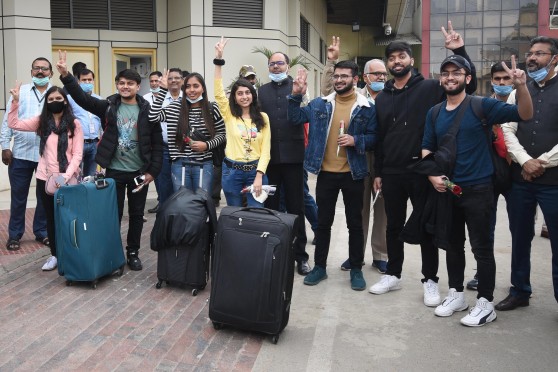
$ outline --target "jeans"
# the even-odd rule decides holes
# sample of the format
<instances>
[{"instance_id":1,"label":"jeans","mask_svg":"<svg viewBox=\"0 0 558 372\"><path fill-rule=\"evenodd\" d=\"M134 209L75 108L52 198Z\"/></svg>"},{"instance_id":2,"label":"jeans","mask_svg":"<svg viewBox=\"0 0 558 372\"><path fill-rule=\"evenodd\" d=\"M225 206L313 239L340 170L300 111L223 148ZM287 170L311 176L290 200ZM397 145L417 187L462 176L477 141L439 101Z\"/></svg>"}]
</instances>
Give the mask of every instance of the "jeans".
<instances>
[{"instance_id":1,"label":"jeans","mask_svg":"<svg viewBox=\"0 0 558 372\"><path fill-rule=\"evenodd\" d=\"M194 192L199 186L200 182L200 168L196 166L195 167L188 165L185 168L185 173L184 186ZM183 168L182 161L189 161L189 158L181 157L173 160L171 167L173 188L175 193L182 185L182 170ZM213 162L210 160L203 163L203 169L202 184L201 188L209 192L212 190L213 168Z\"/></svg>"},{"instance_id":2,"label":"jeans","mask_svg":"<svg viewBox=\"0 0 558 372\"><path fill-rule=\"evenodd\" d=\"M494 242L491 236L491 223L494 206L494 196L492 183L464 186L461 197L453 199L452 220L450 246L446 253L449 287L454 288L459 292L463 291L465 263L465 225L467 227L470 243L477 265L478 291L477 298L483 297L492 302L495 284L496 266L494 256Z\"/></svg>"},{"instance_id":3,"label":"jeans","mask_svg":"<svg viewBox=\"0 0 558 372\"><path fill-rule=\"evenodd\" d=\"M303 163L293 163L291 164L270 164L267 168L267 175L269 183L277 186L276 193L268 198L265 203L265 207L275 210L279 210L280 206L280 199L281 195L285 194L285 204L287 212L298 216L296 224L294 227L296 239L294 245L294 254L296 262L308 261L309 256L305 250L307 239L305 227L304 206L304 194Z\"/></svg>"},{"instance_id":4,"label":"jeans","mask_svg":"<svg viewBox=\"0 0 558 372\"><path fill-rule=\"evenodd\" d=\"M8 173L11 187L10 194L11 198L10 211L10 216L8 230L8 238L20 240L25 231L25 215L30 185L38 163L26 160L21 160L13 157L8 169ZM36 186L36 198L37 202L33 222L33 232L36 238L42 239L47 236L47 227L45 211L40 193L39 186Z\"/></svg>"},{"instance_id":5,"label":"jeans","mask_svg":"<svg viewBox=\"0 0 558 372\"><path fill-rule=\"evenodd\" d=\"M97 164L95 158L97 151L97 147L98 141L96 142L88 143L84 143L83 151L82 164L81 162L82 173L83 177L90 176L94 176L96 172Z\"/></svg>"},{"instance_id":6,"label":"jeans","mask_svg":"<svg viewBox=\"0 0 558 372\"><path fill-rule=\"evenodd\" d=\"M382 193L384 197L386 217L387 219L386 238L388 258L387 269L386 274L401 277L404 258L404 243L398 238L406 222L407 202L409 198L413 206L418 203L423 203L426 198L430 185L427 177L416 174L408 173L410 174L385 174L382 178ZM439 263L438 249L434 245L431 239L427 239L420 244L421 250L423 282L429 279L438 282L437 274Z\"/></svg>"},{"instance_id":7,"label":"jeans","mask_svg":"<svg viewBox=\"0 0 558 372\"><path fill-rule=\"evenodd\" d=\"M233 206L242 207L242 196L241 192L244 187L252 185L256 176L257 171L255 168L251 171L246 171L230 168L223 162L222 169L222 186L228 206ZM258 207L263 208L264 205L254 199L251 193L246 193L247 203L248 207ZM262 178L262 185L267 185L268 183L267 175L264 174ZM258 160L246 163L238 163L239 164L257 164ZM237 163L237 162L230 161L233 163Z\"/></svg>"},{"instance_id":8,"label":"jeans","mask_svg":"<svg viewBox=\"0 0 558 372\"><path fill-rule=\"evenodd\" d=\"M46 219L47 234L49 241L49 246L52 256L57 256L56 251L56 243L54 207L54 195L48 195L45 190L46 181L41 180L37 178L37 189L40 197L44 206Z\"/></svg>"},{"instance_id":9,"label":"jeans","mask_svg":"<svg viewBox=\"0 0 558 372\"><path fill-rule=\"evenodd\" d=\"M497 219L497 213L498 199L500 195L504 196L504 198L506 201L506 208L509 216L509 199L510 190L506 190L506 191L501 193L501 194L495 191L494 194L494 208L493 213L491 219L491 238L494 242L495 238L495 231ZM509 217L508 220L509 222Z\"/></svg>"},{"instance_id":10,"label":"jeans","mask_svg":"<svg viewBox=\"0 0 558 372\"><path fill-rule=\"evenodd\" d=\"M119 218L120 224L122 220L124 205L126 195L128 199L128 205L129 225L127 237L127 244L126 249L130 251L136 251L140 249L141 237L143 226L143 218L146 199L148 191L148 185L144 186L138 193L131 192L137 187L134 182L134 178L141 174L138 172L128 172L110 169L106 169L106 177L115 179L116 186L117 198Z\"/></svg>"},{"instance_id":11,"label":"jeans","mask_svg":"<svg viewBox=\"0 0 558 372\"><path fill-rule=\"evenodd\" d=\"M162 204L172 195L175 190L173 184L173 180L171 174L171 164L168 146L165 144L163 147L163 160L161 170L154 182L158 195L158 202Z\"/></svg>"},{"instance_id":12,"label":"jeans","mask_svg":"<svg viewBox=\"0 0 558 372\"><path fill-rule=\"evenodd\" d=\"M352 176L350 172L338 173L321 171L318 175L316 189L316 197L318 208L318 227L316 231L315 265L326 268L331 236L331 227L333 223L335 215L335 209L339 191L341 191L345 207L345 216L349 234L349 260L351 268L360 269L364 258L364 253L362 249L363 241L363 234L361 213L362 209L364 185L362 180L353 180Z\"/></svg>"},{"instance_id":13,"label":"jeans","mask_svg":"<svg viewBox=\"0 0 558 372\"><path fill-rule=\"evenodd\" d=\"M552 254L552 274L555 298L558 302L558 187L554 185L545 185L528 182L513 182L509 196L508 205L512 243L511 282L510 294L528 299L532 292L530 280L530 273L531 265L530 261L531 243L535 233L534 225L536 206L538 202L542 212L548 229Z\"/></svg>"}]
</instances>

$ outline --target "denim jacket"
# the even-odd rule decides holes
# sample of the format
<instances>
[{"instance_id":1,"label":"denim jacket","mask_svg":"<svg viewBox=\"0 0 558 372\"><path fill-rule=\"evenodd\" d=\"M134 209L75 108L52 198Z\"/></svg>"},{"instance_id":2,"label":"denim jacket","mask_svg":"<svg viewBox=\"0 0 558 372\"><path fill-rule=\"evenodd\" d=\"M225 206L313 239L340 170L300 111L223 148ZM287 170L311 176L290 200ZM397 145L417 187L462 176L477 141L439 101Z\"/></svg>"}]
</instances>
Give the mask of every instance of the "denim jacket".
<instances>
[{"instance_id":1,"label":"denim jacket","mask_svg":"<svg viewBox=\"0 0 558 372\"><path fill-rule=\"evenodd\" d=\"M292 125L301 125L309 121L309 141L305 151L304 168L309 172L316 174L320 171L323 160L333 112L335 108L335 92L327 96L315 98L305 107L300 107L302 100L302 95L289 95L288 117ZM349 125L346 133L354 137L355 146L346 148L348 161L353 180L362 179L369 175L366 156L366 151L371 151L376 141L376 131L377 125L375 107L365 96L357 93L357 100L351 111Z\"/></svg>"}]
</instances>

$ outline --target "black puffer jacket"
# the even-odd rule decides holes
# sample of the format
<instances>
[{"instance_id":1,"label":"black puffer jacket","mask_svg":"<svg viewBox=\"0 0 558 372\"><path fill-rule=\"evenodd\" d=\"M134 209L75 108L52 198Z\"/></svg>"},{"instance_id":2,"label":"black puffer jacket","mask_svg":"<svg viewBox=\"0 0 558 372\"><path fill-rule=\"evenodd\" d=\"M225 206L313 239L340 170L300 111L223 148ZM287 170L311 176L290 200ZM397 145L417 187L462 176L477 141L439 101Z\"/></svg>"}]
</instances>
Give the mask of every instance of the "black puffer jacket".
<instances>
[{"instance_id":1,"label":"black puffer jacket","mask_svg":"<svg viewBox=\"0 0 558 372\"><path fill-rule=\"evenodd\" d=\"M92 97L83 91L76 80L71 74L61 79L65 88L78 105L100 118L104 133L97 147L96 161L101 167L106 168L110 165L118 144L117 112L121 102L121 98L119 94L113 95L104 100ZM149 123L148 116L150 108L149 102L139 95L135 95L140 111L138 115L138 139L140 151L140 155L144 163L142 167L139 171L142 173L149 173L155 179L160 172L162 166L163 148L162 130L159 123Z\"/></svg>"}]
</instances>

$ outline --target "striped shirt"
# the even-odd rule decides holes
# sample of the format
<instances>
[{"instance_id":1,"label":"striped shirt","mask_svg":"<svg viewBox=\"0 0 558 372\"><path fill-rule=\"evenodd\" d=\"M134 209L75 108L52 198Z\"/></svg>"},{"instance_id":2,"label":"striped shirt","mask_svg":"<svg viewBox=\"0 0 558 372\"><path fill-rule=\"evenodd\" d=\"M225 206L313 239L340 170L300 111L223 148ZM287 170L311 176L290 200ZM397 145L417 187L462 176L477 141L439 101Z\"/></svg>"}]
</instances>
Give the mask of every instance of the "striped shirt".
<instances>
[{"instance_id":1,"label":"striped shirt","mask_svg":"<svg viewBox=\"0 0 558 372\"><path fill-rule=\"evenodd\" d=\"M197 161L208 161L212 159L212 149L220 145L225 143L226 137L225 126L219 109L216 103L212 103L215 129L215 136L206 142L208 146L208 150L204 152L193 152L187 144L181 152L176 142L176 138L181 107L181 101L177 101L171 102L167 107L162 107L166 93L166 89L161 88L161 92L157 96L154 101L149 114L149 120L152 122L167 122L168 142L170 157L172 161L179 157L187 157L192 160ZM195 129L205 136L210 138L210 134L205 125L201 108L191 108L189 114L189 126L191 130Z\"/></svg>"},{"instance_id":2,"label":"striped shirt","mask_svg":"<svg viewBox=\"0 0 558 372\"><path fill-rule=\"evenodd\" d=\"M10 149L10 142L13 136L14 142L12 152L15 159L26 160L35 162L39 162L39 153L40 137L34 132L25 132L9 128L8 123L8 113L10 110L12 102L12 97L10 97L2 123L2 127L0 137L0 144L3 150ZM26 84L21 86L20 93L18 115L19 119L28 119L40 115L45 101L45 93L53 86L49 83L43 94L36 88L34 84Z\"/></svg>"}]
</instances>

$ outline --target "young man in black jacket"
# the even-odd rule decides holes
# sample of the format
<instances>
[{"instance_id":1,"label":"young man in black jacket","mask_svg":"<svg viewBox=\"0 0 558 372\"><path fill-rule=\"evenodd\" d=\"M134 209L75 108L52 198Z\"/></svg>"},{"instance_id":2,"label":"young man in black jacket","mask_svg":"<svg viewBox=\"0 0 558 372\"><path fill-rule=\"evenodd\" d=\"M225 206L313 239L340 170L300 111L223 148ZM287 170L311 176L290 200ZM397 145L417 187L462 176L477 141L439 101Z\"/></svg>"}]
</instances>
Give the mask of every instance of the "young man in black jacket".
<instances>
[{"instance_id":1,"label":"young man in black jacket","mask_svg":"<svg viewBox=\"0 0 558 372\"><path fill-rule=\"evenodd\" d=\"M388 257L387 270L379 282L370 287L369 291L374 294L381 294L401 288L401 275L404 257L404 243L399 238L406 221L407 202L410 198L413 205L423 202L430 186L426 176L415 174L409 167L421 158L421 146L424 130L426 114L431 107L445 99L445 94L438 80L426 79L412 68L414 62L410 45L406 42L394 41L387 46L385 53L387 60L386 66L394 78L385 83L384 89L376 98L376 106L378 126L378 141L375 151L376 156L374 190L381 190L384 196L387 220L386 236ZM438 306L441 301L438 286L438 249L433 244L432 239L426 238L421 244L424 302L425 306ZM471 65L472 80L467 87L467 94L476 91L476 71L465 50L463 38L454 31L449 21L448 30L442 29L446 48L467 59Z\"/></svg>"},{"instance_id":2,"label":"young man in black jacket","mask_svg":"<svg viewBox=\"0 0 558 372\"><path fill-rule=\"evenodd\" d=\"M60 52L60 59L57 65L64 86L78 105L100 118L104 133L98 145L96 160L101 167L106 168L106 177L114 179L116 183L119 218L121 222L123 212L125 195L127 190L128 202L129 226L127 238L127 263L131 270L142 270L142 264L138 254L143 226L143 216L149 183L159 174L162 164L163 143L160 124L148 122L150 105L139 93L141 78L136 71L128 69L118 73L115 80L118 93L103 100L85 94L74 77L68 72L65 52Z\"/></svg>"}]
</instances>

